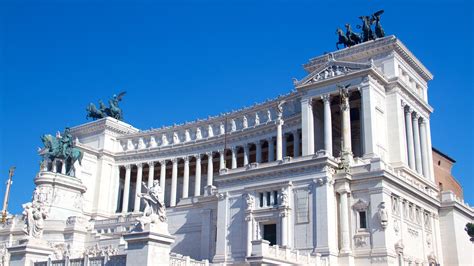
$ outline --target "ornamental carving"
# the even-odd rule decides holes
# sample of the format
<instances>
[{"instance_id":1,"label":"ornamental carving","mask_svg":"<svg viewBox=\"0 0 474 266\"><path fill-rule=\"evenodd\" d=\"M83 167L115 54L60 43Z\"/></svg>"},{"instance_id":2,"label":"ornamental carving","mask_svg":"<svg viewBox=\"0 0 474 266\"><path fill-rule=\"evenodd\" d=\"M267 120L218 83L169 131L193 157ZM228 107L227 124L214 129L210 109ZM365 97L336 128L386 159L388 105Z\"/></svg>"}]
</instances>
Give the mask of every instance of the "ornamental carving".
<instances>
[{"instance_id":1,"label":"ornamental carving","mask_svg":"<svg viewBox=\"0 0 474 266\"><path fill-rule=\"evenodd\" d=\"M246 204L246 210L250 211L253 210L255 202L254 198L251 194L247 193L242 196L244 197Z\"/></svg>"},{"instance_id":2,"label":"ornamental carving","mask_svg":"<svg viewBox=\"0 0 474 266\"><path fill-rule=\"evenodd\" d=\"M388 214L385 206L385 202L381 202L379 205L378 214L379 221L382 228L384 230L387 228L388 224Z\"/></svg>"},{"instance_id":3,"label":"ornamental carving","mask_svg":"<svg viewBox=\"0 0 474 266\"><path fill-rule=\"evenodd\" d=\"M118 249L114 247L111 245L104 247L100 247L98 243L96 245L88 247L84 250L84 255L86 256L93 257L97 257L101 256L108 257L113 256L118 254Z\"/></svg>"},{"instance_id":4,"label":"ornamental carving","mask_svg":"<svg viewBox=\"0 0 474 266\"><path fill-rule=\"evenodd\" d=\"M369 240L369 235L367 234L359 234L354 236L354 241L356 248L363 248L368 246Z\"/></svg>"},{"instance_id":5,"label":"ornamental carving","mask_svg":"<svg viewBox=\"0 0 474 266\"><path fill-rule=\"evenodd\" d=\"M369 203L368 203L364 200L362 199L358 199L356 203L354 204L353 204L352 208L356 211L366 211L368 209Z\"/></svg>"}]
</instances>

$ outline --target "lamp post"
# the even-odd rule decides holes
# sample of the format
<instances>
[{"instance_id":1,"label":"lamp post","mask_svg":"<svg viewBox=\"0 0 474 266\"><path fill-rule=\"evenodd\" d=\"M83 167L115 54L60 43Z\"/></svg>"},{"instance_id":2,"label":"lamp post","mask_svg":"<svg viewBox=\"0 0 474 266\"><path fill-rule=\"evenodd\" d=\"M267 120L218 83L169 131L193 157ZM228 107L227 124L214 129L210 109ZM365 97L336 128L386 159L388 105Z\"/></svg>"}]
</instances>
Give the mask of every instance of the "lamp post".
<instances>
[{"instance_id":1,"label":"lamp post","mask_svg":"<svg viewBox=\"0 0 474 266\"><path fill-rule=\"evenodd\" d=\"M7 214L8 202L11 184L12 184L12 179L16 167L12 166L9 170L9 179L7 180L6 187L6 191L4 197L2 212L2 215L1 222L4 223L6 222Z\"/></svg>"}]
</instances>

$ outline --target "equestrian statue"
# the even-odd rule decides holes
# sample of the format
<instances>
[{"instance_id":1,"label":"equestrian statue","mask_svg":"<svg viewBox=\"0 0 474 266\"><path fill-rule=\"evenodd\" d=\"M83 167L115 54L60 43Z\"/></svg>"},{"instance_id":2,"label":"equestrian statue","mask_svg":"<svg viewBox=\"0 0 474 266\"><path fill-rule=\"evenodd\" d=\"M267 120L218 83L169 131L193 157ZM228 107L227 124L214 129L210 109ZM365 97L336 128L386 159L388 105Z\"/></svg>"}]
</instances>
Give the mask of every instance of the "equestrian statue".
<instances>
[{"instance_id":1,"label":"equestrian statue","mask_svg":"<svg viewBox=\"0 0 474 266\"><path fill-rule=\"evenodd\" d=\"M109 107L105 106L105 104L101 101L99 101L99 108L98 108L92 103L90 103L86 109L87 113L86 118L91 118L94 120L103 118L107 117L111 117L114 118L118 120L123 120L123 116L122 111L119 107L119 103L122 99L126 92L122 92L117 95L114 94L112 98L109 101Z\"/></svg>"},{"instance_id":2,"label":"equestrian statue","mask_svg":"<svg viewBox=\"0 0 474 266\"><path fill-rule=\"evenodd\" d=\"M72 176L75 175L75 170L74 165L77 160L80 166L82 161L83 156L83 152L78 148L74 147L73 138L70 132L70 128L66 127L63 134L57 133L55 137L49 134L41 136L41 139L44 145L44 148L39 149L39 153L43 158L43 160L48 160L52 162L56 159L61 159L65 165L66 169L66 175Z\"/></svg>"}]
</instances>

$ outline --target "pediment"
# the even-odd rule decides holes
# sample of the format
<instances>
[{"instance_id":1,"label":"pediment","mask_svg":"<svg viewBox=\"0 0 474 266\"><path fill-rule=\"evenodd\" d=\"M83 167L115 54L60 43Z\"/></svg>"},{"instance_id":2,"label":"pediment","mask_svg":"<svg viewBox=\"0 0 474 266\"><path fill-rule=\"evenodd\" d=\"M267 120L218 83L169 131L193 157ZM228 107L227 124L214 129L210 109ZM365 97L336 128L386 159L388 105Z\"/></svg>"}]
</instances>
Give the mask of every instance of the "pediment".
<instances>
[{"instance_id":1,"label":"pediment","mask_svg":"<svg viewBox=\"0 0 474 266\"><path fill-rule=\"evenodd\" d=\"M333 59L329 59L329 61L324 64L316 69L303 79L300 81L294 80L295 87L299 87L315 83L324 80L344 75L361 70L367 69L371 68L371 64L360 63L343 61L337 61Z\"/></svg>"}]
</instances>

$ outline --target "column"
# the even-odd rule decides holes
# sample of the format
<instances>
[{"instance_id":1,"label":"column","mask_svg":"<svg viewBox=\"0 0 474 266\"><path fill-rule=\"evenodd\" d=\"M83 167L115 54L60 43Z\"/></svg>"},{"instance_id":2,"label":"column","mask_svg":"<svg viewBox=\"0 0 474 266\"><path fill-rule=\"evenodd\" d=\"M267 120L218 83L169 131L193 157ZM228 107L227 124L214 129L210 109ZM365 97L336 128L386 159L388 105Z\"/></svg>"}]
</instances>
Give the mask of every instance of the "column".
<instances>
[{"instance_id":1,"label":"column","mask_svg":"<svg viewBox=\"0 0 474 266\"><path fill-rule=\"evenodd\" d=\"M148 162L149 169L148 178L148 185L146 186L151 187L153 186L154 174L154 162Z\"/></svg>"},{"instance_id":2,"label":"column","mask_svg":"<svg viewBox=\"0 0 474 266\"><path fill-rule=\"evenodd\" d=\"M128 211L129 194L130 186L131 169L131 165L125 165L126 171L125 178L124 189L122 207L122 213L127 213Z\"/></svg>"},{"instance_id":3,"label":"column","mask_svg":"<svg viewBox=\"0 0 474 266\"><path fill-rule=\"evenodd\" d=\"M225 150L219 150L219 156L220 154L219 160L220 164L218 165L220 166L219 169L220 170L224 169L226 167L225 164Z\"/></svg>"},{"instance_id":4,"label":"column","mask_svg":"<svg viewBox=\"0 0 474 266\"><path fill-rule=\"evenodd\" d=\"M248 165L249 163L249 145L247 144L245 144L243 148L244 148L244 166Z\"/></svg>"},{"instance_id":5,"label":"column","mask_svg":"<svg viewBox=\"0 0 474 266\"><path fill-rule=\"evenodd\" d=\"M289 243L288 242L288 225L289 211L286 207L281 211L280 215L281 219L281 243L283 247L287 247Z\"/></svg>"},{"instance_id":6,"label":"column","mask_svg":"<svg viewBox=\"0 0 474 266\"><path fill-rule=\"evenodd\" d=\"M160 187L163 193L162 192L163 198L161 199L164 203L164 199L166 184L166 160L162 160L161 162L160 160Z\"/></svg>"},{"instance_id":7,"label":"column","mask_svg":"<svg viewBox=\"0 0 474 266\"><path fill-rule=\"evenodd\" d=\"M294 138L293 149L294 157L295 157L299 156L300 152L300 138L298 130L294 130L296 131L293 131L293 140Z\"/></svg>"},{"instance_id":8,"label":"column","mask_svg":"<svg viewBox=\"0 0 474 266\"><path fill-rule=\"evenodd\" d=\"M189 157L187 156L185 156L184 161L184 168L183 181L182 198L188 198L189 194Z\"/></svg>"},{"instance_id":9,"label":"column","mask_svg":"<svg viewBox=\"0 0 474 266\"><path fill-rule=\"evenodd\" d=\"M415 159L416 171L420 174L422 174L422 170L421 151L420 141L419 126L419 114L415 113L412 118L413 128L413 135L415 151Z\"/></svg>"},{"instance_id":10,"label":"column","mask_svg":"<svg viewBox=\"0 0 474 266\"><path fill-rule=\"evenodd\" d=\"M422 167L423 174L426 178L430 178L429 163L429 158L428 151L429 153L427 142L427 138L426 121L423 117L421 120L420 127L420 137L421 147Z\"/></svg>"},{"instance_id":11,"label":"column","mask_svg":"<svg viewBox=\"0 0 474 266\"><path fill-rule=\"evenodd\" d=\"M282 145L282 156L283 158L287 156L287 137L289 137L285 134L283 134Z\"/></svg>"},{"instance_id":12,"label":"column","mask_svg":"<svg viewBox=\"0 0 474 266\"><path fill-rule=\"evenodd\" d=\"M135 188L135 193L134 212L139 212L140 210L140 206L141 198L137 195L141 193L142 183L143 168L143 164L142 163L138 163L137 166L137 176Z\"/></svg>"},{"instance_id":13,"label":"column","mask_svg":"<svg viewBox=\"0 0 474 266\"><path fill-rule=\"evenodd\" d=\"M208 154L207 152L208 159L207 176L207 186L212 186L213 184L213 154L214 153L210 152Z\"/></svg>"},{"instance_id":14,"label":"column","mask_svg":"<svg viewBox=\"0 0 474 266\"><path fill-rule=\"evenodd\" d=\"M347 190L343 190L339 192L340 196L340 216L341 228L340 226L341 234L341 253L350 253L351 248L350 247L349 217L348 210L348 192Z\"/></svg>"},{"instance_id":15,"label":"column","mask_svg":"<svg viewBox=\"0 0 474 266\"><path fill-rule=\"evenodd\" d=\"M313 127L314 122L312 104L312 98L303 98L301 101L302 106L301 110L302 114L302 155L304 156L314 154L314 125Z\"/></svg>"},{"instance_id":16,"label":"column","mask_svg":"<svg viewBox=\"0 0 474 266\"><path fill-rule=\"evenodd\" d=\"M195 180L195 184L194 195L197 196L202 195L200 194L201 192L201 156L199 153L196 157Z\"/></svg>"},{"instance_id":17,"label":"column","mask_svg":"<svg viewBox=\"0 0 474 266\"><path fill-rule=\"evenodd\" d=\"M341 106L340 106L342 114L342 140L343 144L342 148L343 152L343 155L349 156L349 158L352 158L352 154L351 133L350 110L349 99L349 95L348 91L342 91L341 94Z\"/></svg>"},{"instance_id":18,"label":"column","mask_svg":"<svg viewBox=\"0 0 474 266\"><path fill-rule=\"evenodd\" d=\"M233 147L231 148L232 154L232 162L231 169L233 169L237 168L237 147Z\"/></svg>"},{"instance_id":19,"label":"column","mask_svg":"<svg viewBox=\"0 0 474 266\"><path fill-rule=\"evenodd\" d=\"M284 123L284 121L283 120L279 118L276 122L277 126L277 130L276 145L277 146L276 153L276 160L280 161L283 157L283 153L282 146L283 138L282 127Z\"/></svg>"},{"instance_id":20,"label":"column","mask_svg":"<svg viewBox=\"0 0 474 266\"><path fill-rule=\"evenodd\" d=\"M409 167L413 170L415 170L415 155L414 148L413 137L412 118L411 120L412 114L412 109L408 107L408 108L405 109L405 113L406 131L407 146L408 158Z\"/></svg>"},{"instance_id":21,"label":"column","mask_svg":"<svg viewBox=\"0 0 474 266\"><path fill-rule=\"evenodd\" d=\"M252 246L251 241L252 243L253 237L253 219L251 210L249 210L245 217L246 223L247 234L246 251L247 256L251 256Z\"/></svg>"},{"instance_id":22,"label":"column","mask_svg":"<svg viewBox=\"0 0 474 266\"><path fill-rule=\"evenodd\" d=\"M272 137L267 139L268 145L268 161L271 162L275 160L274 147L274 142Z\"/></svg>"},{"instance_id":23,"label":"column","mask_svg":"<svg viewBox=\"0 0 474 266\"><path fill-rule=\"evenodd\" d=\"M262 161L262 145L260 141L258 141L255 143L256 147L256 161L257 163L261 163Z\"/></svg>"},{"instance_id":24,"label":"column","mask_svg":"<svg viewBox=\"0 0 474 266\"><path fill-rule=\"evenodd\" d=\"M331 95L327 94L321 97L323 101L324 107L324 148L328 155L332 156L332 122L331 113L330 100L330 96Z\"/></svg>"},{"instance_id":25,"label":"column","mask_svg":"<svg viewBox=\"0 0 474 266\"><path fill-rule=\"evenodd\" d=\"M178 164L178 160L177 158L173 158L172 161L172 178L171 185L170 202L170 206L172 207L176 206L177 187L177 182Z\"/></svg>"}]
</instances>

